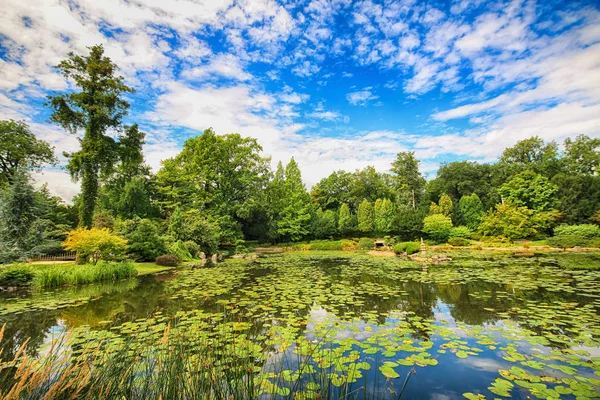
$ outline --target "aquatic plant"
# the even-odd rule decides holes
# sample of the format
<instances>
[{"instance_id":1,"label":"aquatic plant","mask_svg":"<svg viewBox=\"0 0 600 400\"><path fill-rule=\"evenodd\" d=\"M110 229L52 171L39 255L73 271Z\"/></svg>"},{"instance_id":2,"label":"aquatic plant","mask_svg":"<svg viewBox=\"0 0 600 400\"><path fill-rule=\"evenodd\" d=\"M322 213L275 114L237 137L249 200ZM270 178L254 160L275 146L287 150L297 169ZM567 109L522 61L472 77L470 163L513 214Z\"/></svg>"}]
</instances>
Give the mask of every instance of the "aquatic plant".
<instances>
[{"instance_id":1,"label":"aquatic plant","mask_svg":"<svg viewBox=\"0 0 600 400\"><path fill-rule=\"evenodd\" d=\"M36 272L33 281L33 285L39 288L54 288L66 285L76 285L87 284L95 282L125 279L138 275L133 263L127 262L112 263L101 260L97 264L79 265L70 267L66 267L59 265L43 268Z\"/></svg>"}]
</instances>

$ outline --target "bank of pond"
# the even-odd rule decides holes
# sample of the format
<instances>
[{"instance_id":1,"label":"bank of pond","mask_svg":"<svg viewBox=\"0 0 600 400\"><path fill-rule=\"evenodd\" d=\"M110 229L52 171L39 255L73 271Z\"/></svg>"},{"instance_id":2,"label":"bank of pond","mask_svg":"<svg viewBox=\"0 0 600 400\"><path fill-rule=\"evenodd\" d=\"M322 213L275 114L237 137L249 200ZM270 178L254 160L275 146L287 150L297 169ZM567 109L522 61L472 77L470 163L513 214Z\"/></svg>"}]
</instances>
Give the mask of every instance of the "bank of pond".
<instances>
[{"instance_id":1,"label":"bank of pond","mask_svg":"<svg viewBox=\"0 0 600 400\"><path fill-rule=\"evenodd\" d=\"M62 286L47 291L40 285L0 293L0 323L3 327L0 344L0 398L100 398L295 399L528 398L597 398L600 385L600 259L597 253L561 253L455 250L446 253L441 265L422 261L436 254L421 254L419 260L402 257L377 257L357 251L293 251L227 260L199 268L184 267L123 279L112 278L95 284ZM132 267L136 274L143 265L127 264L106 264ZM146 266L146 273L156 267Z\"/></svg>"}]
</instances>

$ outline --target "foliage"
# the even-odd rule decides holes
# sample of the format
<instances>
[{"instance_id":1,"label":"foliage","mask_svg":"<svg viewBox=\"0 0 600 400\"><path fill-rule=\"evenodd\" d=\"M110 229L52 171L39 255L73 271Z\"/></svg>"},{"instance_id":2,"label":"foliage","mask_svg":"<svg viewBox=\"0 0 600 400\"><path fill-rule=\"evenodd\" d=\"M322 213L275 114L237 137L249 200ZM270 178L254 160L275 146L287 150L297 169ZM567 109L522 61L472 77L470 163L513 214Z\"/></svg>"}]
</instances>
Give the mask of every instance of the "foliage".
<instances>
[{"instance_id":1,"label":"foliage","mask_svg":"<svg viewBox=\"0 0 600 400\"><path fill-rule=\"evenodd\" d=\"M65 267L60 265L44 268L35 273L33 281L33 285L39 288L49 289L67 285L79 285L105 281L114 281L133 277L137 275L137 270L132 262L126 262L112 263L101 260L97 263L92 265L82 265Z\"/></svg>"},{"instance_id":2,"label":"foliage","mask_svg":"<svg viewBox=\"0 0 600 400\"><path fill-rule=\"evenodd\" d=\"M584 175L569 173L558 173L552 178L551 182L557 186L558 190L556 194L556 206L564 215L564 222L570 224L575 224L588 223L593 215L600 207L600 175Z\"/></svg>"},{"instance_id":3,"label":"foliage","mask_svg":"<svg viewBox=\"0 0 600 400\"><path fill-rule=\"evenodd\" d=\"M371 250L374 248L375 244L375 240L370 238L360 238L357 248L361 250Z\"/></svg>"},{"instance_id":4,"label":"foliage","mask_svg":"<svg viewBox=\"0 0 600 400\"><path fill-rule=\"evenodd\" d=\"M122 119L127 113L130 104L121 97L135 90L125 85L123 78L116 75L117 67L104 53L103 45L97 45L89 48L89 53L86 57L69 52L68 57L56 66L65 78L72 79L80 91L71 91L67 93L50 97L47 103L53 110L50 119L72 134L84 129L84 135L81 141L81 149L74 153L64 153L70 160L67 167L73 178L82 180L79 216L79 223L81 227L91 228L98 191L99 173L108 174L112 169L117 149L114 139L106 134L109 129L120 128Z\"/></svg>"},{"instance_id":5,"label":"foliage","mask_svg":"<svg viewBox=\"0 0 600 400\"><path fill-rule=\"evenodd\" d=\"M217 251L221 238L221 233L219 224L211 220L210 218L195 210L191 210L185 213L185 217L184 240L188 241L192 241L196 243L200 246L200 250L209 255L214 253Z\"/></svg>"},{"instance_id":6,"label":"foliage","mask_svg":"<svg viewBox=\"0 0 600 400\"><path fill-rule=\"evenodd\" d=\"M600 237L600 227L596 225L590 224L583 224L579 225L560 225L554 228L554 235L559 236L578 236L586 238L596 238Z\"/></svg>"},{"instance_id":7,"label":"foliage","mask_svg":"<svg viewBox=\"0 0 600 400\"><path fill-rule=\"evenodd\" d=\"M367 200L363 200L358 209L358 230L364 233L368 233L373 231L374 225L374 210L372 204Z\"/></svg>"},{"instance_id":8,"label":"foliage","mask_svg":"<svg viewBox=\"0 0 600 400\"><path fill-rule=\"evenodd\" d=\"M600 172L600 138L591 138L585 135L578 135L575 139L567 138L564 142L565 152L564 159L567 170L571 173L585 175L593 175Z\"/></svg>"},{"instance_id":9,"label":"foliage","mask_svg":"<svg viewBox=\"0 0 600 400\"><path fill-rule=\"evenodd\" d=\"M278 183L280 185L279 189L284 197L279 200L278 205L278 209L274 210L274 215L277 227L277 237L286 240L296 241L302 239L310 233L310 223L312 219L312 205L308 194L302 181L300 170L296 161L292 158L285 168L285 170Z\"/></svg>"},{"instance_id":10,"label":"foliage","mask_svg":"<svg viewBox=\"0 0 600 400\"><path fill-rule=\"evenodd\" d=\"M573 235L557 235L547 239L547 244L553 247L563 248L584 247L600 247L600 240L596 238L591 238L583 236Z\"/></svg>"},{"instance_id":11,"label":"foliage","mask_svg":"<svg viewBox=\"0 0 600 400\"><path fill-rule=\"evenodd\" d=\"M344 250L356 250L358 246L358 242L357 242L353 240L341 240L340 243L343 251Z\"/></svg>"},{"instance_id":12,"label":"foliage","mask_svg":"<svg viewBox=\"0 0 600 400\"><path fill-rule=\"evenodd\" d=\"M498 162L499 168L506 167L511 175L517 174L526 170L530 170L548 177L552 177L557 172L559 167L558 154L558 145L553 141L548 143L536 136L518 142L512 147L504 150Z\"/></svg>"},{"instance_id":13,"label":"foliage","mask_svg":"<svg viewBox=\"0 0 600 400\"><path fill-rule=\"evenodd\" d=\"M423 232L429 235L430 237L438 242L445 242L448 238L452 228L452 223L451 218L442 214L433 214L425 217L424 220Z\"/></svg>"},{"instance_id":14,"label":"foliage","mask_svg":"<svg viewBox=\"0 0 600 400\"><path fill-rule=\"evenodd\" d=\"M453 205L452 199L447 194L442 194L439 201L439 205L434 202L431 202L429 210L430 215L436 214L440 214L449 217L452 215Z\"/></svg>"},{"instance_id":15,"label":"foliage","mask_svg":"<svg viewBox=\"0 0 600 400\"><path fill-rule=\"evenodd\" d=\"M508 201L517 206L523 206L535 210L547 211L553 206L558 187L552 183L545 177L530 170L527 170L517 175L499 188L499 192L503 197L504 201Z\"/></svg>"},{"instance_id":16,"label":"foliage","mask_svg":"<svg viewBox=\"0 0 600 400\"><path fill-rule=\"evenodd\" d=\"M337 217L335 211L329 210L324 211L318 208L314 215L311 230L314 236L315 237L320 239L327 238L337 235Z\"/></svg>"},{"instance_id":17,"label":"foliage","mask_svg":"<svg viewBox=\"0 0 600 400\"><path fill-rule=\"evenodd\" d=\"M338 226L338 230L341 235L346 235L354 231L356 227L354 223L355 222L351 214L350 209L346 203L343 203L339 209Z\"/></svg>"},{"instance_id":18,"label":"foliage","mask_svg":"<svg viewBox=\"0 0 600 400\"><path fill-rule=\"evenodd\" d=\"M158 256L166 252L166 246L165 241L161 234L160 229L154 222L148 219L138 219L132 220L127 232L123 232L124 237L128 240L128 252L136 261L152 261Z\"/></svg>"},{"instance_id":19,"label":"foliage","mask_svg":"<svg viewBox=\"0 0 600 400\"><path fill-rule=\"evenodd\" d=\"M420 252L420 247L421 249L420 243L416 242L403 242L396 244L393 248L393 252L397 254L401 254L405 253L408 255L414 254L415 253Z\"/></svg>"},{"instance_id":20,"label":"foliage","mask_svg":"<svg viewBox=\"0 0 600 400\"><path fill-rule=\"evenodd\" d=\"M184 217L180 207L176 207L169 218L168 225L168 234L177 240L184 240L186 237L184 222Z\"/></svg>"},{"instance_id":21,"label":"foliage","mask_svg":"<svg viewBox=\"0 0 600 400\"><path fill-rule=\"evenodd\" d=\"M18 170L36 170L45 164L56 164L57 160L54 154L53 148L47 142L37 139L25 122L9 120L0 120L0 188L5 184L13 184L13 179Z\"/></svg>"},{"instance_id":22,"label":"foliage","mask_svg":"<svg viewBox=\"0 0 600 400\"><path fill-rule=\"evenodd\" d=\"M459 205L459 209L461 217L461 221L469 228L472 230L476 230L480 222L482 217L485 213L484 207L479 197L475 192L470 195L466 195L460 198Z\"/></svg>"},{"instance_id":23,"label":"foliage","mask_svg":"<svg viewBox=\"0 0 600 400\"><path fill-rule=\"evenodd\" d=\"M76 251L80 262L92 261L95 265L100 260L112 260L119 259L125 252L127 248L127 240L115 235L111 234L109 230L105 228L102 229L94 228L89 229L85 228L78 228L78 229L68 232L66 240L62 244L66 250Z\"/></svg>"},{"instance_id":24,"label":"foliage","mask_svg":"<svg viewBox=\"0 0 600 400\"><path fill-rule=\"evenodd\" d=\"M311 241L310 244L310 250L343 250L344 248L342 242L343 241L341 241L320 240L322 241Z\"/></svg>"},{"instance_id":25,"label":"foliage","mask_svg":"<svg viewBox=\"0 0 600 400\"><path fill-rule=\"evenodd\" d=\"M471 243L470 242L468 239L462 237L451 237L448 239L448 243L453 246L467 246Z\"/></svg>"},{"instance_id":26,"label":"foliage","mask_svg":"<svg viewBox=\"0 0 600 400\"><path fill-rule=\"evenodd\" d=\"M353 180L353 174L345 171L334 171L327 177L322 179L312 188L311 195L312 200L316 203L318 207L324 210L335 210L346 205L348 208L348 204L351 200L351 196Z\"/></svg>"},{"instance_id":27,"label":"foliage","mask_svg":"<svg viewBox=\"0 0 600 400\"><path fill-rule=\"evenodd\" d=\"M182 240L178 240L170 246L169 251L169 253L184 261L189 261L193 258L185 244Z\"/></svg>"},{"instance_id":28,"label":"foliage","mask_svg":"<svg viewBox=\"0 0 600 400\"><path fill-rule=\"evenodd\" d=\"M198 258L199 254L201 251L201 247L196 242L189 240L184 242L185 245L188 251L192 256L194 258ZM239 240L237 241L236 242L236 253L241 241L242 248L245 242L243 240Z\"/></svg>"},{"instance_id":29,"label":"foliage","mask_svg":"<svg viewBox=\"0 0 600 400\"><path fill-rule=\"evenodd\" d=\"M419 170L420 161L416 159L413 152L401 152L397 154L396 160L392 164L390 171L392 172L392 184L396 193L398 203L404 205L409 205L416 209L416 204L419 204L424 196L424 190L426 181Z\"/></svg>"},{"instance_id":30,"label":"foliage","mask_svg":"<svg viewBox=\"0 0 600 400\"><path fill-rule=\"evenodd\" d=\"M62 245L60 241L47 241L34 247L28 252L32 256L53 256L61 254L65 252L65 250Z\"/></svg>"},{"instance_id":31,"label":"foliage","mask_svg":"<svg viewBox=\"0 0 600 400\"><path fill-rule=\"evenodd\" d=\"M182 260L178 257L174 255L170 254L166 254L164 255L158 256L155 261L156 264L162 266L177 266L181 264Z\"/></svg>"},{"instance_id":32,"label":"foliage","mask_svg":"<svg viewBox=\"0 0 600 400\"><path fill-rule=\"evenodd\" d=\"M376 232L381 233L389 233L393 232L396 212L394 205L389 199L379 199L375 202L374 211L374 228Z\"/></svg>"},{"instance_id":33,"label":"foliage","mask_svg":"<svg viewBox=\"0 0 600 400\"><path fill-rule=\"evenodd\" d=\"M26 286L30 285L35 275L31 267L21 264L16 264L4 267L0 267L0 287L7 287Z\"/></svg>"},{"instance_id":34,"label":"foliage","mask_svg":"<svg viewBox=\"0 0 600 400\"><path fill-rule=\"evenodd\" d=\"M491 210L483 217L479 227L479 232L486 236L504 236L511 239L519 239L533 237L537 234L544 232L553 227L555 223L560 217L560 213L556 210L546 211L537 211L521 206L516 206L508 203L506 204L497 204L495 210Z\"/></svg>"},{"instance_id":35,"label":"foliage","mask_svg":"<svg viewBox=\"0 0 600 400\"><path fill-rule=\"evenodd\" d=\"M110 230L113 230L115 226L115 220L114 216L110 213L106 211L95 212L93 219L93 227L95 228L102 229L106 228Z\"/></svg>"},{"instance_id":36,"label":"foliage","mask_svg":"<svg viewBox=\"0 0 600 400\"><path fill-rule=\"evenodd\" d=\"M399 206L397 211L395 231L399 233L403 237L409 239L418 238L422 231L424 218L428 213L428 209L426 205L422 207L414 209L410 206Z\"/></svg>"},{"instance_id":37,"label":"foliage","mask_svg":"<svg viewBox=\"0 0 600 400\"><path fill-rule=\"evenodd\" d=\"M463 238L467 239L471 238L472 231L467 227L465 226L457 226L459 227L454 227L450 229L449 236L449 238Z\"/></svg>"}]
</instances>

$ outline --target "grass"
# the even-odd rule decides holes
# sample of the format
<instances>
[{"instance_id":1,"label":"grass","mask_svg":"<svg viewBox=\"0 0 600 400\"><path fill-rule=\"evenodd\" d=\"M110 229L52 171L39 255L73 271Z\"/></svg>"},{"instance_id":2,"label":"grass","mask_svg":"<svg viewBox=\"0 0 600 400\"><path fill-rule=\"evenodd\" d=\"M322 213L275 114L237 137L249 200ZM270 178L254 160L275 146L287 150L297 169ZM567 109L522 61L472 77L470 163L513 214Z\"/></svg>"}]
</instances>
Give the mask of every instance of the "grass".
<instances>
[{"instance_id":1,"label":"grass","mask_svg":"<svg viewBox=\"0 0 600 400\"><path fill-rule=\"evenodd\" d=\"M47 289L68 285L78 285L96 282L126 279L137 275L137 271L133 263L129 262L112 263L101 261L94 265L79 265L66 267L62 266L56 266L45 268L35 271L35 275L32 282L35 287Z\"/></svg>"},{"instance_id":2,"label":"grass","mask_svg":"<svg viewBox=\"0 0 600 400\"><path fill-rule=\"evenodd\" d=\"M135 262L134 265L137 271L139 276L146 275L172 270L175 267L165 266L160 266L152 262Z\"/></svg>"}]
</instances>

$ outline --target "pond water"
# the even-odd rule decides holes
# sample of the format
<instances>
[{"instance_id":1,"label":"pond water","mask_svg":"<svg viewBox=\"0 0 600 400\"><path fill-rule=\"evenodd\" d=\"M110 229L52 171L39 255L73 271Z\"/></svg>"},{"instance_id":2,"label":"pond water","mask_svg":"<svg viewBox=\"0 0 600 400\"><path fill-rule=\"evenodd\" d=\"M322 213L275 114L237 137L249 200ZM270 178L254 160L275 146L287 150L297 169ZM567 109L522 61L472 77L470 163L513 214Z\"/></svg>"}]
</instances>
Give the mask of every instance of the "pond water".
<instances>
[{"instance_id":1,"label":"pond water","mask_svg":"<svg viewBox=\"0 0 600 400\"><path fill-rule=\"evenodd\" d=\"M548 258L458 259L445 266L423 268L418 264L393 258L292 253L262 257L256 261L232 260L207 268L189 269L113 283L39 293L26 291L0 294L0 325L6 324L1 359L10 361L21 344L29 338L29 353L43 352L50 342L71 330L70 347L96 340L156 341L168 334L209 345L207 340L229 335L251 343L256 374L262 376L257 396L275 395L285 397L297 390L305 398L315 398L320 389L306 379L300 387L294 384L304 374L320 374L319 386L328 385L328 397L369 398L413 399L496 398L598 398L600 386L600 271L567 271Z\"/></svg>"}]
</instances>

